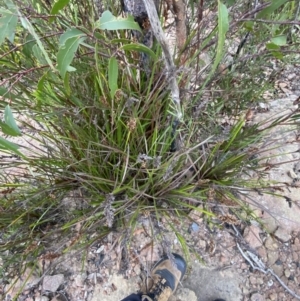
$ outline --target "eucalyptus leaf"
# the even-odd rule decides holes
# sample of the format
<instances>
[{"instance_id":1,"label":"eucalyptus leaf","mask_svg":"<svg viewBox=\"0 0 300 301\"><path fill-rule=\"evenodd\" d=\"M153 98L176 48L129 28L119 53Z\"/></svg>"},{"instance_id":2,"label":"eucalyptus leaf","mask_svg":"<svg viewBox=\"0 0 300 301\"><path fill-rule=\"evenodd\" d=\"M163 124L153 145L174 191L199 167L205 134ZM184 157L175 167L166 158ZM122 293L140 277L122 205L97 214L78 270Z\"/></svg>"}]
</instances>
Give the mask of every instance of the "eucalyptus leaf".
<instances>
[{"instance_id":1,"label":"eucalyptus leaf","mask_svg":"<svg viewBox=\"0 0 300 301\"><path fill-rule=\"evenodd\" d=\"M142 44L135 43L131 43L131 44L124 45L120 48L127 51L134 51L143 52L147 54L154 59L156 59L156 55L151 49L146 46Z\"/></svg>"},{"instance_id":2,"label":"eucalyptus leaf","mask_svg":"<svg viewBox=\"0 0 300 301\"><path fill-rule=\"evenodd\" d=\"M39 46L36 43L32 48L32 52L33 56L34 56L40 65L44 65L47 64L47 60L45 58L43 54L40 50Z\"/></svg>"},{"instance_id":3,"label":"eucalyptus leaf","mask_svg":"<svg viewBox=\"0 0 300 301\"><path fill-rule=\"evenodd\" d=\"M79 46L85 39L85 37L75 36L75 37L67 39L64 45L60 47L60 48L57 55L57 67L59 71L62 78L64 78L66 73L68 70L69 66L71 63Z\"/></svg>"},{"instance_id":4,"label":"eucalyptus leaf","mask_svg":"<svg viewBox=\"0 0 300 301\"><path fill-rule=\"evenodd\" d=\"M2 131L5 135L12 136L17 136L13 134L15 134L14 130L11 129L5 122L1 121L0 122L0 127Z\"/></svg>"},{"instance_id":5,"label":"eucalyptus leaf","mask_svg":"<svg viewBox=\"0 0 300 301\"><path fill-rule=\"evenodd\" d=\"M32 58L32 50L33 52L32 48L36 45L36 43L33 37L30 33L28 33L25 38L25 43L23 47L22 51L25 56L29 58Z\"/></svg>"},{"instance_id":6,"label":"eucalyptus leaf","mask_svg":"<svg viewBox=\"0 0 300 301\"><path fill-rule=\"evenodd\" d=\"M273 43L267 43L266 46L267 49L270 50L277 50L281 48L277 45Z\"/></svg>"},{"instance_id":7,"label":"eucalyptus leaf","mask_svg":"<svg viewBox=\"0 0 300 301\"><path fill-rule=\"evenodd\" d=\"M70 0L59 0L55 2L52 8L50 13L53 15L57 14L60 10L62 10L65 6L69 4ZM51 22L56 18L52 17L50 18L50 22Z\"/></svg>"},{"instance_id":8,"label":"eucalyptus leaf","mask_svg":"<svg viewBox=\"0 0 300 301\"><path fill-rule=\"evenodd\" d=\"M62 46L65 44L68 39L76 37L82 37L87 35L85 33L81 31L76 28L69 28L66 32L61 35L59 41L59 45Z\"/></svg>"},{"instance_id":9,"label":"eucalyptus leaf","mask_svg":"<svg viewBox=\"0 0 300 301\"><path fill-rule=\"evenodd\" d=\"M135 22L133 17L129 15L129 16L125 18L113 16L111 12L109 11L104 11L102 15L99 20L96 24L96 28L98 28L102 30L116 30L129 29L141 31L140 27L137 22Z\"/></svg>"},{"instance_id":10,"label":"eucalyptus leaf","mask_svg":"<svg viewBox=\"0 0 300 301\"><path fill-rule=\"evenodd\" d=\"M273 37L271 40L273 44L280 46L283 46L287 44L287 36L285 35L281 35L279 36Z\"/></svg>"},{"instance_id":11,"label":"eucalyptus leaf","mask_svg":"<svg viewBox=\"0 0 300 301\"><path fill-rule=\"evenodd\" d=\"M18 150L19 146L1 137L0 138L0 149L5 151L12 152L18 155L23 157L23 154Z\"/></svg>"},{"instance_id":12,"label":"eucalyptus leaf","mask_svg":"<svg viewBox=\"0 0 300 301\"><path fill-rule=\"evenodd\" d=\"M12 112L9 105L8 104L5 108L4 115L4 120L6 125L12 130L12 134L9 135L16 136L21 136L21 132L17 125L12 113Z\"/></svg>"},{"instance_id":13,"label":"eucalyptus leaf","mask_svg":"<svg viewBox=\"0 0 300 301\"><path fill-rule=\"evenodd\" d=\"M8 38L11 43L13 43L17 24L18 20L18 16L16 11L15 9L9 10L4 8L0 8L0 16L1 14L0 21L0 45L4 42L5 38Z\"/></svg>"},{"instance_id":14,"label":"eucalyptus leaf","mask_svg":"<svg viewBox=\"0 0 300 301\"><path fill-rule=\"evenodd\" d=\"M277 59L282 60L283 58L284 57L282 52L278 51L273 51L271 52L273 56Z\"/></svg>"},{"instance_id":15,"label":"eucalyptus leaf","mask_svg":"<svg viewBox=\"0 0 300 301\"><path fill-rule=\"evenodd\" d=\"M19 15L23 28L28 30L31 35L33 36L37 43L37 44L46 60L49 66L54 70L56 70L55 69L41 41L34 28L27 18L23 16L19 13Z\"/></svg>"},{"instance_id":16,"label":"eucalyptus leaf","mask_svg":"<svg viewBox=\"0 0 300 301\"><path fill-rule=\"evenodd\" d=\"M270 14L274 13L276 9L277 9L281 6L289 1L290 0L273 0L271 4L257 14L257 17L258 19L263 18L267 18Z\"/></svg>"}]
</instances>

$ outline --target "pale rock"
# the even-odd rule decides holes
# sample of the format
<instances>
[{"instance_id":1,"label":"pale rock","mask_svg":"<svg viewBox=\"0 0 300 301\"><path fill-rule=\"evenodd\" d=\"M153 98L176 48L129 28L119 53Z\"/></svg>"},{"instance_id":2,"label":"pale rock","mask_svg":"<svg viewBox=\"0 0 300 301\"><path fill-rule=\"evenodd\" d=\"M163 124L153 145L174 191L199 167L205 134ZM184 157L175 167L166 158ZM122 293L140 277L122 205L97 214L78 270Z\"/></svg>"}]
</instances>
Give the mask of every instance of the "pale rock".
<instances>
[{"instance_id":1,"label":"pale rock","mask_svg":"<svg viewBox=\"0 0 300 301\"><path fill-rule=\"evenodd\" d=\"M289 269L285 269L284 274L286 278L289 278L291 274L291 271Z\"/></svg>"},{"instance_id":2,"label":"pale rock","mask_svg":"<svg viewBox=\"0 0 300 301\"><path fill-rule=\"evenodd\" d=\"M245 263L242 263L241 265L241 269L244 270L248 270L249 269L249 265Z\"/></svg>"},{"instance_id":3,"label":"pale rock","mask_svg":"<svg viewBox=\"0 0 300 301\"><path fill-rule=\"evenodd\" d=\"M283 275L283 265L276 265L276 263L273 267L272 265L272 269L275 274L280 277L284 276Z\"/></svg>"},{"instance_id":4,"label":"pale rock","mask_svg":"<svg viewBox=\"0 0 300 301\"><path fill-rule=\"evenodd\" d=\"M249 278L251 284L253 285L257 284L257 280L256 276L252 276L252 274Z\"/></svg>"},{"instance_id":5,"label":"pale rock","mask_svg":"<svg viewBox=\"0 0 300 301\"><path fill-rule=\"evenodd\" d=\"M117 255L116 252L112 251L110 254L110 259L113 261L117 259Z\"/></svg>"},{"instance_id":6,"label":"pale rock","mask_svg":"<svg viewBox=\"0 0 300 301\"><path fill-rule=\"evenodd\" d=\"M269 295L269 299L273 301L278 300L278 296L277 293L273 293Z\"/></svg>"},{"instance_id":7,"label":"pale rock","mask_svg":"<svg viewBox=\"0 0 300 301\"><path fill-rule=\"evenodd\" d=\"M250 300L253 301L264 301L265 300L263 296L260 294L256 293L252 295Z\"/></svg>"},{"instance_id":8,"label":"pale rock","mask_svg":"<svg viewBox=\"0 0 300 301\"><path fill-rule=\"evenodd\" d=\"M256 282L258 282L256 283L260 285L264 284L264 280L261 278L257 278Z\"/></svg>"},{"instance_id":9,"label":"pale rock","mask_svg":"<svg viewBox=\"0 0 300 301\"><path fill-rule=\"evenodd\" d=\"M198 243L197 244L200 248L205 249L206 247L206 241L205 241L201 239L200 239Z\"/></svg>"},{"instance_id":10,"label":"pale rock","mask_svg":"<svg viewBox=\"0 0 300 301\"><path fill-rule=\"evenodd\" d=\"M77 287L82 287L84 286L84 282L86 278L87 278L86 273L82 273L82 274L77 275L74 280Z\"/></svg>"},{"instance_id":11,"label":"pale rock","mask_svg":"<svg viewBox=\"0 0 300 301\"><path fill-rule=\"evenodd\" d=\"M263 247L261 247L257 249L257 253L262 261L265 262L267 261L267 252L266 248L262 246Z\"/></svg>"},{"instance_id":12,"label":"pale rock","mask_svg":"<svg viewBox=\"0 0 300 301\"><path fill-rule=\"evenodd\" d=\"M269 250L274 251L278 249L278 244L269 236L265 241L264 246L265 244L265 247Z\"/></svg>"},{"instance_id":13,"label":"pale rock","mask_svg":"<svg viewBox=\"0 0 300 301\"><path fill-rule=\"evenodd\" d=\"M64 275L62 274L58 274L56 275L50 276L48 275L44 277L43 282L43 290L53 292L57 291L57 290L59 287L64 281Z\"/></svg>"},{"instance_id":14,"label":"pale rock","mask_svg":"<svg viewBox=\"0 0 300 301\"><path fill-rule=\"evenodd\" d=\"M275 231L274 236L280 240L280 241L284 242L288 242L291 238L291 236L288 230L282 227L277 227L279 228Z\"/></svg>"},{"instance_id":15,"label":"pale rock","mask_svg":"<svg viewBox=\"0 0 300 301\"><path fill-rule=\"evenodd\" d=\"M268 231L266 232L272 233L277 229L278 225L276 219L272 216L266 212L265 212L262 218L263 227Z\"/></svg>"},{"instance_id":16,"label":"pale rock","mask_svg":"<svg viewBox=\"0 0 300 301\"><path fill-rule=\"evenodd\" d=\"M292 257L293 261L297 262L299 260L299 256L297 252L293 252L292 255Z\"/></svg>"},{"instance_id":17,"label":"pale rock","mask_svg":"<svg viewBox=\"0 0 300 301\"><path fill-rule=\"evenodd\" d=\"M293 79L296 77L296 73L292 73L288 75L287 78L288 80L292 80Z\"/></svg>"},{"instance_id":18,"label":"pale rock","mask_svg":"<svg viewBox=\"0 0 300 301\"><path fill-rule=\"evenodd\" d=\"M197 301L197 297L194 291L191 290L187 288L185 288L181 287L177 289L176 294L170 297L169 300L170 301L187 301L185 300L193 301Z\"/></svg>"},{"instance_id":19,"label":"pale rock","mask_svg":"<svg viewBox=\"0 0 300 301\"><path fill-rule=\"evenodd\" d=\"M49 301L49 298L45 296L36 296L35 299L35 301Z\"/></svg>"},{"instance_id":20,"label":"pale rock","mask_svg":"<svg viewBox=\"0 0 300 301\"><path fill-rule=\"evenodd\" d=\"M258 226L252 225L244 229L244 237L245 241L249 244L249 246L255 249L261 247L262 245L262 241L259 235L261 233L261 229Z\"/></svg>"},{"instance_id":21,"label":"pale rock","mask_svg":"<svg viewBox=\"0 0 300 301\"><path fill-rule=\"evenodd\" d=\"M297 236L294 240L294 244L292 245L292 249L295 251L300 251L300 241L298 237Z\"/></svg>"},{"instance_id":22,"label":"pale rock","mask_svg":"<svg viewBox=\"0 0 300 301\"><path fill-rule=\"evenodd\" d=\"M269 266L273 266L279 257L279 253L276 251L269 251L267 255L268 257L268 261L267 259L268 265Z\"/></svg>"},{"instance_id":23,"label":"pale rock","mask_svg":"<svg viewBox=\"0 0 300 301\"><path fill-rule=\"evenodd\" d=\"M284 292L280 292L279 295L278 301L279 300L286 300L286 298L284 297L286 297Z\"/></svg>"}]
</instances>

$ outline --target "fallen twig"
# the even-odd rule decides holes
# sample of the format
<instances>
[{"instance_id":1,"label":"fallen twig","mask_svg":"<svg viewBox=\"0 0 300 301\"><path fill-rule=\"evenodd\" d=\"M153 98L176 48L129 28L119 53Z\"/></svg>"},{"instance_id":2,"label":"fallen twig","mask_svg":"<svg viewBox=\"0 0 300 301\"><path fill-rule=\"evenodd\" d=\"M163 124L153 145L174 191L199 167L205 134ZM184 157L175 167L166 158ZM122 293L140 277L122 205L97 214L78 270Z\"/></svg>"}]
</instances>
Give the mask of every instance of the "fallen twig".
<instances>
[{"instance_id":1,"label":"fallen twig","mask_svg":"<svg viewBox=\"0 0 300 301\"><path fill-rule=\"evenodd\" d=\"M237 242L237 246L241 254L251 266L254 270L258 270L263 273L266 274L271 273L269 274L273 275L283 288L296 299L300 300L300 296L298 295L288 287L272 269L266 267L262 260L258 258L258 256L247 250L245 253Z\"/></svg>"}]
</instances>

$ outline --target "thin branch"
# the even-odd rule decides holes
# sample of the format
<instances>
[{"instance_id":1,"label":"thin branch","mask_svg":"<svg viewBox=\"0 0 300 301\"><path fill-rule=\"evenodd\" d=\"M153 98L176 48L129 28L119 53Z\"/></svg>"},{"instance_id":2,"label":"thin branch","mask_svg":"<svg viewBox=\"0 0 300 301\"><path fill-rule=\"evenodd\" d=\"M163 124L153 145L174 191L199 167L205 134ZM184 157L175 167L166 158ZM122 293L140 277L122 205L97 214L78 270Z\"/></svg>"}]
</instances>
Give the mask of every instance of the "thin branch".
<instances>
[{"instance_id":1,"label":"thin branch","mask_svg":"<svg viewBox=\"0 0 300 301\"><path fill-rule=\"evenodd\" d=\"M255 16L255 15L266 7L270 5L271 3L272 2L269 2L262 4L256 7L252 10L248 12L247 12L238 20L229 25L229 31L230 31L238 25L238 23L242 22L247 18L251 16ZM207 49L216 43L218 39L217 38L213 38L202 50L203 51Z\"/></svg>"},{"instance_id":2,"label":"thin branch","mask_svg":"<svg viewBox=\"0 0 300 301\"><path fill-rule=\"evenodd\" d=\"M275 272L271 269L266 267L265 265L256 255L249 251L244 252L238 243L237 244L238 250L245 259L251 266L254 270L257 270L265 274L269 273L275 277L276 279L285 290L296 299L300 300L300 296L298 295L287 286Z\"/></svg>"},{"instance_id":3,"label":"thin branch","mask_svg":"<svg viewBox=\"0 0 300 301\"><path fill-rule=\"evenodd\" d=\"M237 21L240 22L249 21L258 22L274 24L291 25L300 25L300 21L277 21L261 19L249 18L244 18L240 20Z\"/></svg>"},{"instance_id":4,"label":"thin branch","mask_svg":"<svg viewBox=\"0 0 300 301\"><path fill-rule=\"evenodd\" d=\"M0 60L1 59L11 53L15 52L20 48L24 47L25 45L33 42L37 40L33 39L31 40L29 40L21 44L19 44L14 47L0 56ZM40 37L40 40L47 39L45 38L51 37L62 34L64 32L60 31L62 32L59 32L43 36L44 37Z\"/></svg>"},{"instance_id":5,"label":"thin branch","mask_svg":"<svg viewBox=\"0 0 300 301\"><path fill-rule=\"evenodd\" d=\"M180 121L183 115L181 110L180 99L179 89L176 78L176 70L168 44L165 36L160 24L160 20L157 14L155 3L151 0L143 0L145 5L153 33L157 40L160 44L164 55L164 59L169 79L171 94L171 96L176 108L178 121L179 119Z\"/></svg>"}]
</instances>

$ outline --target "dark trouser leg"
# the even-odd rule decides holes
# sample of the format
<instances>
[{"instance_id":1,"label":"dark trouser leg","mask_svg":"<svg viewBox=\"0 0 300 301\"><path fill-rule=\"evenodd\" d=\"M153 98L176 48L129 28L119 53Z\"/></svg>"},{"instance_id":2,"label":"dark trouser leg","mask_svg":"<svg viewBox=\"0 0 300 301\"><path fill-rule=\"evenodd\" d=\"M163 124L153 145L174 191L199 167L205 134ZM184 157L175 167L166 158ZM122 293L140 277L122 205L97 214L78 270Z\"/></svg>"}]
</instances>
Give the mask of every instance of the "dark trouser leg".
<instances>
[{"instance_id":1,"label":"dark trouser leg","mask_svg":"<svg viewBox=\"0 0 300 301\"><path fill-rule=\"evenodd\" d=\"M142 294L132 294L123 299L120 301L141 301L142 297L141 299Z\"/></svg>"}]
</instances>

